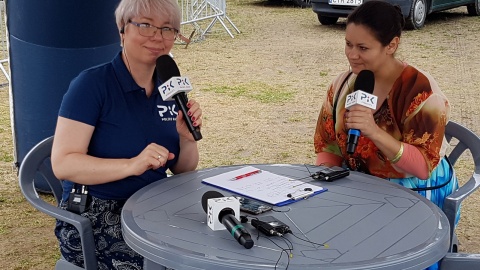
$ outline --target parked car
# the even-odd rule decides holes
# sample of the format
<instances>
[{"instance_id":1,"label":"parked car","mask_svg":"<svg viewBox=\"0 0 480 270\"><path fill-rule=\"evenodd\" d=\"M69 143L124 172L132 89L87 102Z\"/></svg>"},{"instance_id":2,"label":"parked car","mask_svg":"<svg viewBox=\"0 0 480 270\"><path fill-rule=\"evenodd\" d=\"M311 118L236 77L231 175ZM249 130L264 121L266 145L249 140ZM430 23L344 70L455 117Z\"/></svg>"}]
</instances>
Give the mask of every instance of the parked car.
<instances>
[{"instance_id":1,"label":"parked car","mask_svg":"<svg viewBox=\"0 0 480 270\"><path fill-rule=\"evenodd\" d=\"M386 0L387 2L399 5L406 20L406 29L419 29L423 27L425 22L426 16L434 12L445 10L462 6L467 6L468 14L472 16L480 16L480 11L479 0ZM317 14L319 22L323 25L331 25L336 23L340 17L347 17L350 12L357 6L361 5L365 1L370 1L368 0L311 0L312 7L313 11Z\"/></svg>"},{"instance_id":2,"label":"parked car","mask_svg":"<svg viewBox=\"0 0 480 270\"><path fill-rule=\"evenodd\" d=\"M294 3L293 4L299 7L304 8L311 7L311 0L290 0ZM277 2L281 2L284 0L268 0L268 1L273 3Z\"/></svg>"},{"instance_id":3,"label":"parked car","mask_svg":"<svg viewBox=\"0 0 480 270\"><path fill-rule=\"evenodd\" d=\"M310 7L311 7L311 0L292 0L293 3L298 6L303 8Z\"/></svg>"}]
</instances>

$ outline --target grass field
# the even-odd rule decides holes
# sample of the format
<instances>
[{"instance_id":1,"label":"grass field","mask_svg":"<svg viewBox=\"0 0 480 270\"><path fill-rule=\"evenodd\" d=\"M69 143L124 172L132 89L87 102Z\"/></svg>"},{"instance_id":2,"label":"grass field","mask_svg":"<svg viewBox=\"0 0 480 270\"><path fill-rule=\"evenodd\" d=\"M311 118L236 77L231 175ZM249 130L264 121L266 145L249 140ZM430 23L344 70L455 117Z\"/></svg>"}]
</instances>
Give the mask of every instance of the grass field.
<instances>
[{"instance_id":1,"label":"grass field","mask_svg":"<svg viewBox=\"0 0 480 270\"><path fill-rule=\"evenodd\" d=\"M331 27L321 26L312 10L296 8L289 3L271 4L265 1L251 0L227 0L227 14L242 33L237 35L231 27L235 37L231 38L219 23L215 24L211 32L203 41L192 43L186 49L184 45L175 46L173 53L183 75L189 76L195 88L190 96L201 103L204 113L203 139L199 144L201 159L199 168L203 168L234 164L257 163L280 163L313 164L315 156L313 149L313 134L320 105L324 98L327 86L334 77L348 67L343 51L344 41L344 20ZM425 28L419 31L404 32L397 57L432 74L452 104L451 118L480 134L479 107L476 101L480 88L480 53L480 18L466 16L466 7L428 16ZM23 198L17 185L17 169L13 165L14 161L8 86L2 86L0 90L0 251L2 269L52 269L59 255L56 239L53 234L54 220L32 208ZM462 217L458 229L461 251L480 253L480 219L478 215L480 204L480 191L466 200L462 208ZM459 161L457 172L461 179L467 179L472 170L472 163L467 155ZM0 75L0 84L6 80Z\"/></svg>"}]
</instances>

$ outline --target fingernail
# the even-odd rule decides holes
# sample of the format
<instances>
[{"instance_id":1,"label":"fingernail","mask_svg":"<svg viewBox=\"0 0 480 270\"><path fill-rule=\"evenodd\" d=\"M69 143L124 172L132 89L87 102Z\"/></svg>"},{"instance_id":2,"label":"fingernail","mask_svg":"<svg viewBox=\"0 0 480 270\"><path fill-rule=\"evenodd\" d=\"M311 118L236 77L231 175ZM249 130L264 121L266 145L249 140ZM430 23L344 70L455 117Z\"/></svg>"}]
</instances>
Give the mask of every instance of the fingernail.
<instances>
[{"instance_id":1,"label":"fingernail","mask_svg":"<svg viewBox=\"0 0 480 270\"><path fill-rule=\"evenodd\" d=\"M188 116L192 116L192 114L189 110L188 115Z\"/></svg>"},{"instance_id":2,"label":"fingernail","mask_svg":"<svg viewBox=\"0 0 480 270\"><path fill-rule=\"evenodd\" d=\"M193 125L196 126L198 125L197 122L194 122Z\"/></svg>"},{"instance_id":3,"label":"fingernail","mask_svg":"<svg viewBox=\"0 0 480 270\"><path fill-rule=\"evenodd\" d=\"M191 117L191 120L194 121L197 119L195 117Z\"/></svg>"}]
</instances>

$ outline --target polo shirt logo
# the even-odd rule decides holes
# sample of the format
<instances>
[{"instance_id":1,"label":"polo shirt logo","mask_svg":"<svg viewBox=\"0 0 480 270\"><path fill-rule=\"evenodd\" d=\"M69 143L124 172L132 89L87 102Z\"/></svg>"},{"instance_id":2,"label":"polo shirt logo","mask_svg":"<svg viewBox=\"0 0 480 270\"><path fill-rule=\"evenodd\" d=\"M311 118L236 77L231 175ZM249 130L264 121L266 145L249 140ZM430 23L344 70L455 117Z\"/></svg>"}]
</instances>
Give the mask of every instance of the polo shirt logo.
<instances>
[{"instance_id":1,"label":"polo shirt logo","mask_svg":"<svg viewBox=\"0 0 480 270\"><path fill-rule=\"evenodd\" d=\"M175 110L176 105L175 104L171 106L159 105L157 105L158 111L162 121L175 121L178 114Z\"/></svg>"}]
</instances>

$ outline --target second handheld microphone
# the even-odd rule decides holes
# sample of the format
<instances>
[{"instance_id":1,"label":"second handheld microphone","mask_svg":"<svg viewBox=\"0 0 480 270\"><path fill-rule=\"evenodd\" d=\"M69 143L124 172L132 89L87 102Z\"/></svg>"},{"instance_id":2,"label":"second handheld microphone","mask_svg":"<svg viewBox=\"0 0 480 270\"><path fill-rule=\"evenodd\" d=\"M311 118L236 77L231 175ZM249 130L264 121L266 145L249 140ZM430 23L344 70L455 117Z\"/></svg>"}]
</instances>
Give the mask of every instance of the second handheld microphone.
<instances>
[{"instance_id":1,"label":"second handheld microphone","mask_svg":"<svg viewBox=\"0 0 480 270\"><path fill-rule=\"evenodd\" d=\"M349 108L354 105L358 104L369 108L375 110L377 102L377 97L372 94L374 89L375 82L374 73L369 70L362 70L358 74L354 84L354 92L346 96L345 108ZM356 129L349 129L348 133L347 142L347 153L352 154L354 153L357 146L360 134L360 131Z\"/></svg>"}]
</instances>

